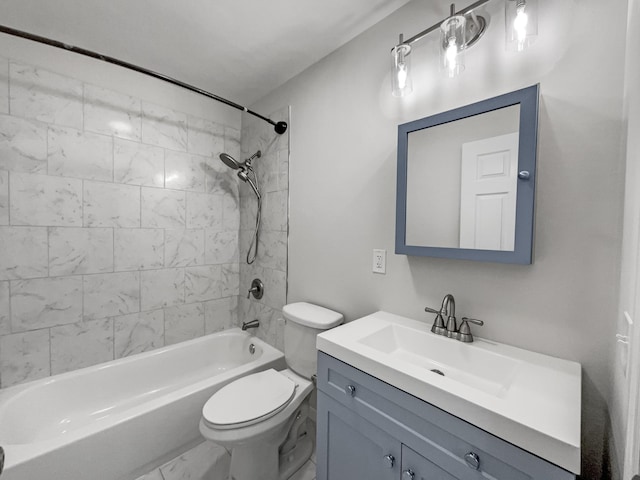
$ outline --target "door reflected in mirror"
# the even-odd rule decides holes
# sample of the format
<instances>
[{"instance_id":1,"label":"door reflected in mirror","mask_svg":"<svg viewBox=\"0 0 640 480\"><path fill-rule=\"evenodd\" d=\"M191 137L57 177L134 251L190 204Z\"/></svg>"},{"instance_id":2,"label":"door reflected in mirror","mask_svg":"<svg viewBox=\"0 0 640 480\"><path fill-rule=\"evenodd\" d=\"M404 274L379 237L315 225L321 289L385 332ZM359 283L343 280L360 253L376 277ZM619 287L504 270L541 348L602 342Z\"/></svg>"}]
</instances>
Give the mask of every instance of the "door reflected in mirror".
<instances>
[{"instance_id":1,"label":"door reflected in mirror","mask_svg":"<svg viewBox=\"0 0 640 480\"><path fill-rule=\"evenodd\" d=\"M510 251L514 251L520 104L412 132L408 136L407 161L407 218L406 239L407 245Z\"/></svg>"},{"instance_id":2,"label":"door reflected in mirror","mask_svg":"<svg viewBox=\"0 0 640 480\"><path fill-rule=\"evenodd\" d=\"M532 264L539 85L527 88L404 124L398 126L398 160L396 234L396 253L400 254L524 264Z\"/></svg>"}]
</instances>

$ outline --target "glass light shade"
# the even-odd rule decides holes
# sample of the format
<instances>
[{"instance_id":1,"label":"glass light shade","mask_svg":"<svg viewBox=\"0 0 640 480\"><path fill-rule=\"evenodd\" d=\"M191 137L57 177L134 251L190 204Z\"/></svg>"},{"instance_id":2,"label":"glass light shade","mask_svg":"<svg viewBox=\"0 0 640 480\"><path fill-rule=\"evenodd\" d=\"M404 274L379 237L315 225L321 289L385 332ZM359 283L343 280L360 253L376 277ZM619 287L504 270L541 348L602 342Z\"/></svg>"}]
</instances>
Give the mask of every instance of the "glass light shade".
<instances>
[{"instance_id":1,"label":"glass light shade","mask_svg":"<svg viewBox=\"0 0 640 480\"><path fill-rule=\"evenodd\" d=\"M522 51L534 42L537 37L538 32L537 5L537 0L505 0L505 43L508 51Z\"/></svg>"},{"instance_id":2,"label":"glass light shade","mask_svg":"<svg viewBox=\"0 0 640 480\"><path fill-rule=\"evenodd\" d=\"M392 92L393 96L398 97L406 96L412 92L411 64L410 59L411 46L409 45L402 44L393 48L391 53L392 59L392 69L391 74Z\"/></svg>"},{"instance_id":3,"label":"glass light shade","mask_svg":"<svg viewBox=\"0 0 640 480\"><path fill-rule=\"evenodd\" d=\"M441 69L445 75L451 78L456 77L465 69L463 52L466 46L466 20L464 16L454 15L445 20L441 25L440 32L441 32L440 51L440 63Z\"/></svg>"}]
</instances>

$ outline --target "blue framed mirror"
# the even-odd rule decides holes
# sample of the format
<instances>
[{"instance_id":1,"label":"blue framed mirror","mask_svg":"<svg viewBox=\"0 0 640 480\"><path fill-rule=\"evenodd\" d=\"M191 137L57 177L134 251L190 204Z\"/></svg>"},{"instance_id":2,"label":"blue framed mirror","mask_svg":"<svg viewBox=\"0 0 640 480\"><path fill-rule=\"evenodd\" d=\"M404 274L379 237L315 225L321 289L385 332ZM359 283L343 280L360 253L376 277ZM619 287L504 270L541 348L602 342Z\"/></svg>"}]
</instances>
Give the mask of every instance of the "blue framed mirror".
<instances>
[{"instance_id":1,"label":"blue framed mirror","mask_svg":"<svg viewBox=\"0 0 640 480\"><path fill-rule=\"evenodd\" d=\"M398 154L396 224L396 254L423 256L518 264L531 264L533 260L533 245L539 84L530 87L407 123L398 126Z\"/></svg>"}]
</instances>

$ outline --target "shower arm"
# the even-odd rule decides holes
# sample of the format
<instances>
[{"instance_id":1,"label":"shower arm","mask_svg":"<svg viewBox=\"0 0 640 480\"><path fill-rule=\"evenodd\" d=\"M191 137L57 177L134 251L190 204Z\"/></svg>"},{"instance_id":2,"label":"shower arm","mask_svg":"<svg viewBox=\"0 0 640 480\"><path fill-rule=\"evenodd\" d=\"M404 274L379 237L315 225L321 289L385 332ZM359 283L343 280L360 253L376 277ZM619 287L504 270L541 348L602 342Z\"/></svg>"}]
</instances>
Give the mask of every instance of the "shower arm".
<instances>
[{"instance_id":1,"label":"shower arm","mask_svg":"<svg viewBox=\"0 0 640 480\"><path fill-rule=\"evenodd\" d=\"M236 103L202 89L173 78L139 66L89 50L71 45L58 41L2 25L0 25L0 32L10 35L26 39L75 53L96 59L101 61L119 66L172 84L183 88L217 101L261 119L274 126L275 132L279 134L285 133L288 126L286 122L282 121L276 122L247 108Z\"/></svg>"}]
</instances>

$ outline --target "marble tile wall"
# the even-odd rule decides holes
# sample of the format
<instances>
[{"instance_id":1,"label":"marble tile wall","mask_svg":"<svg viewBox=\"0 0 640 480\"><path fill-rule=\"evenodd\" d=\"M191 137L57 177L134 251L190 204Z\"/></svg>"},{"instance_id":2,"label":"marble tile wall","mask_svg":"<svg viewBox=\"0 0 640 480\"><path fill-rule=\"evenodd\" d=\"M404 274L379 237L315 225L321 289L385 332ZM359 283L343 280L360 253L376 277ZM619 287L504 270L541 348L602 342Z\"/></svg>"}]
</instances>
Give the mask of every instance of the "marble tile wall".
<instances>
[{"instance_id":1,"label":"marble tile wall","mask_svg":"<svg viewBox=\"0 0 640 480\"><path fill-rule=\"evenodd\" d=\"M240 203L237 177L216 158L221 151L241 153L239 130L164 107L23 63L0 58L0 388L157 348L232 326L236 323L240 272L238 257ZM282 278L282 260L276 263L273 252L283 247L270 244L264 246L265 260ZM278 149L269 154L277 157Z\"/></svg>"},{"instance_id":2,"label":"marble tile wall","mask_svg":"<svg viewBox=\"0 0 640 480\"><path fill-rule=\"evenodd\" d=\"M239 318L248 321L257 318L261 323L256 335L283 351L284 329L284 322L282 318L282 307L286 304L287 288L288 189L289 131L282 135L275 134L273 127L264 122L252 120L242 124L241 158L247 158L260 149L262 157L253 161L253 165L257 172L263 199L262 220L257 258L251 266L246 263L246 256L254 231L257 206L257 200L250 186L240 182L240 291ZM261 300L247 299L245 294L254 278L260 278L265 286L265 294ZM269 114L270 118L289 122L289 111L288 107Z\"/></svg>"}]
</instances>

